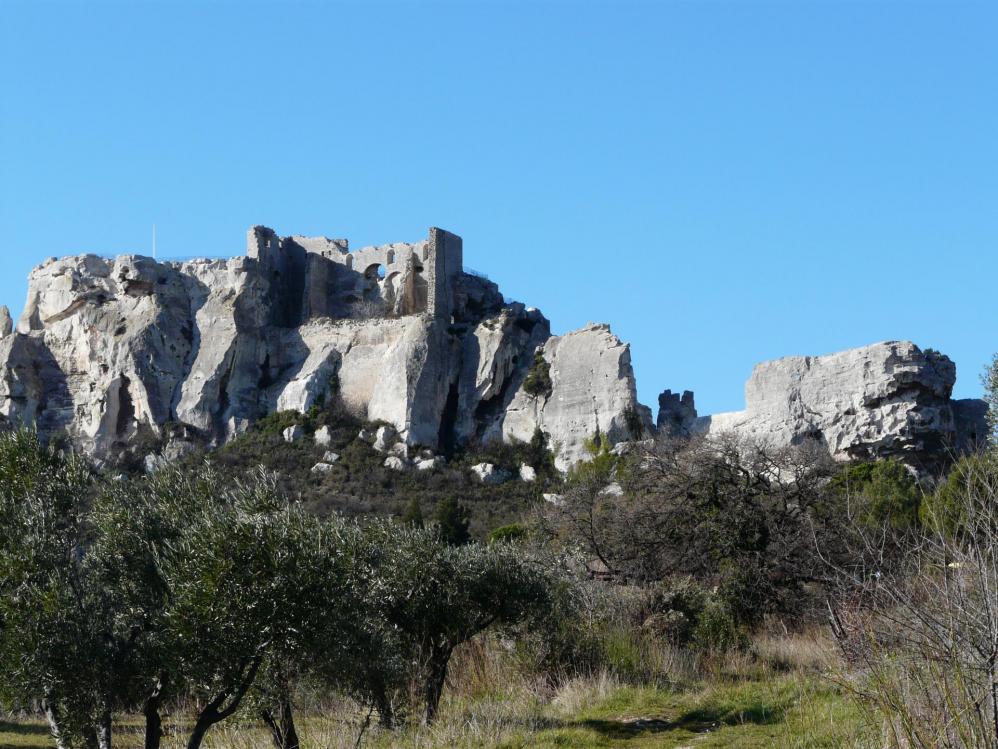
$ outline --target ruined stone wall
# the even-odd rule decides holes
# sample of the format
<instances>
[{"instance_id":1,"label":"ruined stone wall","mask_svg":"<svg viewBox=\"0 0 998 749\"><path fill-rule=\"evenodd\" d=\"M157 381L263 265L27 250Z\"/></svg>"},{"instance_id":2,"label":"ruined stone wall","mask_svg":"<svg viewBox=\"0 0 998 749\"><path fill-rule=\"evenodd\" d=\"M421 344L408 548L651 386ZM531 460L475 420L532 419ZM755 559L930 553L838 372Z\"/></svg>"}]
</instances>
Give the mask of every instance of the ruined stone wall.
<instances>
[{"instance_id":1,"label":"ruined stone wall","mask_svg":"<svg viewBox=\"0 0 998 749\"><path fill-rule=\"evenodd\" d=\"M269 227L255 226L248 232L247 255L258 261L269 276L282 303L277 324L292 327L317 317L360 318L428 313L436 319L450 320L455 310L455 282L463 272L463 248L460 236L435 228L431 229L428 240L416 243L395 243L349 251L347 240L299 236L280 238Z\"/></svg>"}]
</instances>

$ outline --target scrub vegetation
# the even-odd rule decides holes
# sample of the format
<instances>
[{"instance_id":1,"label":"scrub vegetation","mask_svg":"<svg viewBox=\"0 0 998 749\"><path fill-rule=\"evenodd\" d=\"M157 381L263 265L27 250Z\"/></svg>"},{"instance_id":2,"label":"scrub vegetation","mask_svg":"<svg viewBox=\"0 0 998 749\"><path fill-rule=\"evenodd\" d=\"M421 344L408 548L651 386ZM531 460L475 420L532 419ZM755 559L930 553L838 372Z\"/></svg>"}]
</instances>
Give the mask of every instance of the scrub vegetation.
<instances>
[{"instance_id":1,"label":"scrub vegetation","mask_svg":"<svg viewBox=\"0 0 998 749\"><path fill-rule=\"evenodd\" d=\"M275 414L235 443L146 475L108 475L26 431L0 435L0 747L132 748L353 747L991 747L998 738L998 496L998 457L991 446L958 460L939 479L917 479L899 462L835 464L814 444L777 450L727 437L658 441L619 456L596 434L589 457L564 477L557 475L543 434L526 444L467 448L431 472L391 472L358 432L364 426L332 407L303 415ZM469 466L486 459L509 470L531 464L538 480L488 486L475 481ZM339 452L333 471L318 477L309 470L322 450ZM281 434L292 423L305 427L305 438L287 444ZM329 426L333 444L319 447L310 435Z\"/></svg>"}]
</instances>

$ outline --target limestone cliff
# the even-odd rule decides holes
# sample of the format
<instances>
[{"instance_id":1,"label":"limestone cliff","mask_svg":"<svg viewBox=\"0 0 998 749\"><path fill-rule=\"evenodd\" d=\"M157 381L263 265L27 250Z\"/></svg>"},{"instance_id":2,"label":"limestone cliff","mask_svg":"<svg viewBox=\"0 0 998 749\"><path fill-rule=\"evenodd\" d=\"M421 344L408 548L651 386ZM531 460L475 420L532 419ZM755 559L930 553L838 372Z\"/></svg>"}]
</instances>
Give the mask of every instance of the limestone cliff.
<instances>
[{"instance_id":1,"label":"limestone cliff","mask_svg":"<svg viewBox=\"0 0 998 749\"><path fill-rule=\"evenodd\" d=\"M956 368L947 357L906 342L889 342L820 357L791 357L758 365L746 387L746 410L697 419L692 392L662 394L657 422L638 401L629 347L602 324L554 337L540 311L505 301L494 282L464 271L462 239L434 228L426 240L350 250L345 239L282 237L259 225L249 230L244 257L166 263L135 255L109 259L88 255L45 261L30 274L28 299L15 331L8 309L0 306L0 419L37 428L46 437L63 436L101 463L155 454L170 458L196 447L223 444L272 411L307 410L337 397L359 418L390 423L406 444L445 453L463 445L492 440L530 440L538 429L548 435L562 470L586 456L585 442L597 432L616 443L658 434L678 439L699 432L731 431L780 446L815 439L839 459L898 456L917 468L929 467L986 435L982 402L950 400Z\"/></svg>"},{"instance_id":2,"label":"limestone cliff","mask_svg":"<svg viewBox=\"0 0 998 749\"><path fill-rule=\"evenodd\" d=\"M14 334L7 309L0 310L0 414L13 423L36 426L47 437L63 434L88 455L110 464L129 453L177 455L190 447L223 444L266 414L280 410L306 410L335 396L360 418L391 423L409 444L446 451L465 443L488 438L529 439L538 427L563 449L558 461L564 468L582 456L581 444L597 427L615 440L630 437L625 416L638 406L627 348L604 325L552 340L547 320L536 310L505 301L494 283L464 271L461 238L434 228L425 242L369 247L350 252L346 240L279 236L263 226L249 230L246 256L231 259L160 262L139 255L107 259L91 255L49 260L31 272L27 304ZM526 399L521 386L540 347L553 363L553 390L542 404Z\"/></svg>"},{"instance_id":3,"label":"limestone cliff","mask_svg":"<svg viewBox=\"0 0 998 749\"><path fill-rule=\"evenodd\" d=\"M746 410L703 417L693 427L710 433L731 432L776 445L791 445L811 438L824 444L837 460L898 457L919 470L932 470L939 462L983 439L987 432L984 402L975 400L955 401L951 399L957 368L949 358L931 350L922 350L909 341L890 341L823 356L793 356L757 365L746 385Z\"/></svg>"}]
</instances>

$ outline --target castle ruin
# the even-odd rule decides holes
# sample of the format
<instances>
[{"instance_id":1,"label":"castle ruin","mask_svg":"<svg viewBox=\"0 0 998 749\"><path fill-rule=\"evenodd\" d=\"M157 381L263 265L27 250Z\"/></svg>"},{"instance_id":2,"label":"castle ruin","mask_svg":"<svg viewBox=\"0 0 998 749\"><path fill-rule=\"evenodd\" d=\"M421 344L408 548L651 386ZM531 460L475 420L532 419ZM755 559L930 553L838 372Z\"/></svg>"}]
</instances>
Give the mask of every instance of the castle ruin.
<instances>
[{"instance_id":1,"label":"castle ruin","mask_svg":"<svg viewBox=\"0 0 998 749\"><path fill-rule=\"evenodd\" d=\"M457 305L457 282L463 273L463 245L460 236L432 227L427 239L417 243L397 243L366 247L350 252L348 240L300 236L280 237L270 228L255 225L247 233L247 255L258 261L271 284L278 318L274 323L286 327L294 327L316 317L342 318L399 317L424 313L436 320L449 322L454 318Z\"/></svg>"}]
</instances>

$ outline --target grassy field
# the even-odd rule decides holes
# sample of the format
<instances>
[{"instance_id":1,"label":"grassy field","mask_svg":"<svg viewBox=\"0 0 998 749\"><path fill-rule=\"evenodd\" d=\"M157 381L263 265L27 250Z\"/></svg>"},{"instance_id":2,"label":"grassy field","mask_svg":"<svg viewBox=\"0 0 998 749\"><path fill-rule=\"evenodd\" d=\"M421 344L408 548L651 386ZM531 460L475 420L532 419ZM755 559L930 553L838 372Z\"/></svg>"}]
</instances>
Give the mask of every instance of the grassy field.
<instances>
[{"instance_id":1,"label":"grassy field","mask_svg":"<svg viewBox=\"0 0 998 749\"><path fill-rule=\"evenodd\" d=\"M864 711L829 675L829 655L821 641L779 638L756 642L752 655L736 654L708 666L677 662L674 682L630 684L609 673L573 678L555 688L517 675L489 658L467 656L457 662L438 724L430 728L415 726L392 734L372 727L365 731L360 746L381 749L514 748L527 747L551 748L598 747L627 749L794 748L855 748L875 745ZM347 704L326 704L322 707L304 705L299 721L304 748L345 749L356 746L366 715ZM209 733L207 749L253 749L272 745L259 723L246 720L220 725ZM0 749L51 746L45 726L37 721L14 721L0 722ZM129 719L116 729L115 745L121 749L141 747L141 725ZM185 737L182 715L173 715L164 749L182 749Z\"/></svg>"}]
</instances>

